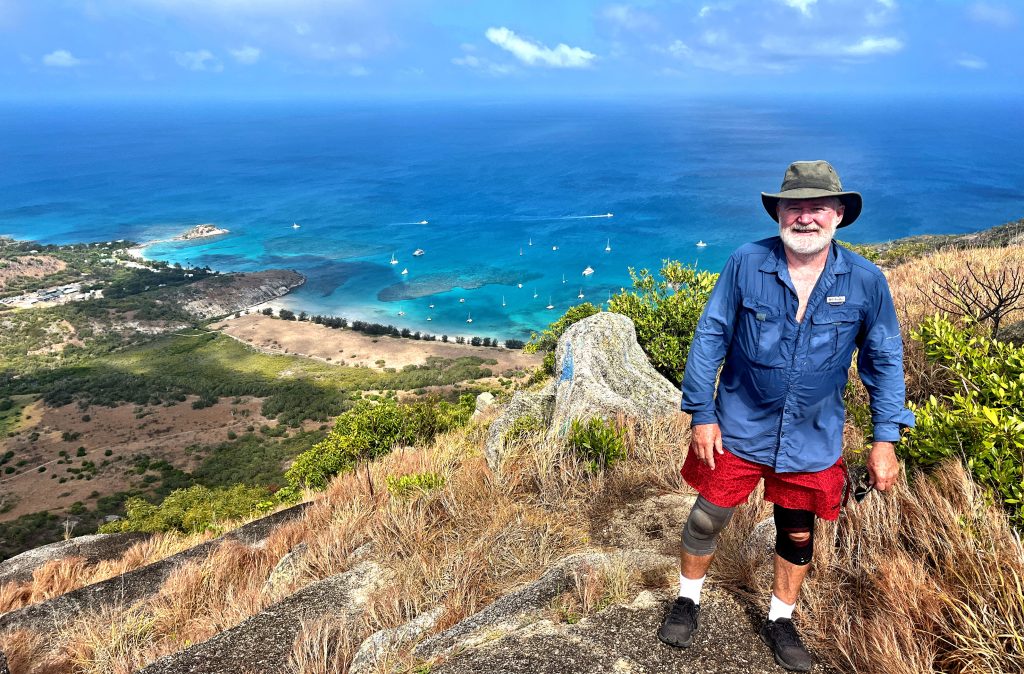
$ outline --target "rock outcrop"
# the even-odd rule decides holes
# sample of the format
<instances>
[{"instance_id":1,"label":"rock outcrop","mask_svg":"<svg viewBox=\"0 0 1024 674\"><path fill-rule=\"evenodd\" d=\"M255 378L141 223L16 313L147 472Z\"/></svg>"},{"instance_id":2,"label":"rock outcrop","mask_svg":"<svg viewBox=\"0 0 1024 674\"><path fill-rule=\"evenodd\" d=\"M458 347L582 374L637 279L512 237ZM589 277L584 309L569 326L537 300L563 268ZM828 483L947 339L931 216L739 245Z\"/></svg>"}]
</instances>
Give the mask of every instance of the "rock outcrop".
<instances>
[{"instance_id":1,"label":"rock outcrop","mask_svg":"<svg viewBox=\"0 0 1024 674\"><path fill-rule=\"evenodd\" d=\"M268 270L257 272L212 276L183 287L177 291L176 300L184 310L200 319L209 319L228 315L249 307L278 298L304 283L306 279L297 272L289 270Z\"/></svg>"},{"instance_id":2,"label":"rock outcrop","mask_svg":"<svg viewBox=\"0 0 1024 674\"><path fill-rule=\"evenodd\" d=\"M0 584L12 582L25 582L31 579L34 571L51 561L73 557L80 557L90 564L119 557L131 546L148 538L149 534L132 532L115 534L96 534L77 537L42 546L17 555L0 563Z\"/></svg>"},{"instance_id":3,"label":"rock outcrop","mask_svg":"<svg viewBox=\"0 0 1024 674\"><path fill-rule=\"evenodd\" d=\"M485 455L492 470L498 471L505 455L505 436L517 419L530 416L549 430L549 438L554 439L564 436L573 420L595 417L612 417L620 413L635 418L673 415L679 410L680 392L655 370L637 342L635 328L631 320L619 314L602 312L575 323L559 339L555 354L555 380L541 391L533 392L519 391L490 428L485 448Z\"/></svg>"},{"instance_id":4,"label":"rock outcrop","mask_svg":"<svg viewBox=\"0 0 1024 674\"><path fill-rule=\"evenodd\" d=\"M173 571L184 562L194 559L200 559L222 542L230 540L236 540L252 545L258 545L279 525L292 519L302 513L309 503L303 503L247 524L222 536L154 563L107 580L92 584L42 602L0 615L0 630L27 629L46 631L80 613L120 603L129 604L154 594Z\"/></svg>"},{"instance_id":5,"label":"rock outcrop","mask_svg":"<svg viewBox=\"0 0 1024 674\"><path fill-rule=\"evenodd\" d=\"M506 436L518 419L530 418L539 427L548 428L554 404L554 385L550 384L540 391L517 391L498 418L490 425L484 449L489 468L498 473L506 455Z\"/></svg>"},{"instance_id":6,"label":"rock outcrop","mask_svg":"<svg viewBox=\"0 0 1024 674\"><path fill-rule=\"evenodd\" d=\"M621 413L634 418L673 415L679 410L680 394L677 388L655 370L637 342L635 328L631 320L619 314L602 312L573 324L559 340L556 352L556 376L555 403L551 432L564 435L573 419L585 419L596 416L608 417Z\"/></svg>"},{"instance_id":7,"label":"rock outcrop","mask_svg":"<svg viewBox=\"0 0 1024 674\"><path fill-rule=\"evenodd\" d=\"M211 639L159 660L141 670L138 674L237 674L243 672L258 672L262 674L284 673L289 671L287 664L295 638L302 628L302 623L326 616L339 622L353 622L361 615L370 592L386 580L387 574L382 567L372 562L363 562L348 571L316 582L226 631L219 633Z\"/></svg>"}]
</instances>

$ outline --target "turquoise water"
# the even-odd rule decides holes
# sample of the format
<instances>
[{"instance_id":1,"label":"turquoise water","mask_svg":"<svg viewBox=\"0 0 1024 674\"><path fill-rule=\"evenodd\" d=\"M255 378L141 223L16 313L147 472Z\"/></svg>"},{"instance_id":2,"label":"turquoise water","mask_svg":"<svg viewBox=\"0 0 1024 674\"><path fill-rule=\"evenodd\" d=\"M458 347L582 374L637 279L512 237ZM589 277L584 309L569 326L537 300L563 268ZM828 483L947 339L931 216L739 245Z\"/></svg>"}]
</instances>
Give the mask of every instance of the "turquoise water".
<instances>
[{"instance_id":1,"label":"turquoise water","mask_svg":"<svg viewBox=\"0 0 1024 674\"><path fill-rule=\"evenodd\" d=\"M286 267L306 274L308 283L283 301L292 307L439 333L518 338L544 326L580 298L598 302L629 283L628 266L656 268L668 257L716 270L736 246L776 231L760 204L759 191L777 190L786 165L794 159L830 159L848 187L864 194L865 214L840 237L852 241L885 240L912 234L974 231L1024 216L1024 168L1018 158L1024 134L1019 100L748 101L341 103L39 106L0 107L0 233L49 242L164 238L205 221L231 230L216 240L151 245L146 256L228 271Z\"/></svg>"}]
</instances>

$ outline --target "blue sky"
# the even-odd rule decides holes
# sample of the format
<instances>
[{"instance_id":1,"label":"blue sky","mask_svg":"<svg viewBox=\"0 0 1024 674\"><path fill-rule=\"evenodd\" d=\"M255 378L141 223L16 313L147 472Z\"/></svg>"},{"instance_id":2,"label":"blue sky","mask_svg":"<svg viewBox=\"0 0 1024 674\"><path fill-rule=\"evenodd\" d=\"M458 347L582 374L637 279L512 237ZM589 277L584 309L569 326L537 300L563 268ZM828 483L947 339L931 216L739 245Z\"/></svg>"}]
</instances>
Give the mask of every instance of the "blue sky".
<instances>
[{"instance_id":1,"label":"blue sky","mask_svg":"<svg viewBox=\"0 0 1024 674\"><path fill-rule=\"evenodd\" d=\"M307 95L344 97L393 96L397 97L698 94L764 93L806 98L837 93L954 93L1021 94L1024 90L1024 2L929 0L656 0L625 2L577 0L0 0L0 98L143 96L286 98Z\"/></svg>"}]
</instances>

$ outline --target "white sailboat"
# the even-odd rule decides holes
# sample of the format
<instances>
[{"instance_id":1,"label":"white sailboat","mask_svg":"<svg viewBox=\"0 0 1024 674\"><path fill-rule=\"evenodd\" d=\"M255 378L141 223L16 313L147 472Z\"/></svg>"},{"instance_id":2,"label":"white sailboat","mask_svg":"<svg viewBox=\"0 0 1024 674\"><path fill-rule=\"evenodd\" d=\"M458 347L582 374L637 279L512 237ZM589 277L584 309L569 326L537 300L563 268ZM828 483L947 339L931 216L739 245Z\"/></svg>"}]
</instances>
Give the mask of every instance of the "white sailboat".
<instances>
[{"instance_id":1,"label":"white sailboat","mask_svg":"<svg viewBox=\"0 0 1024 674\"><path fill-rule=\"evenodd\" d=\"M604 248L605 252L609 252L611 251L610 242L610 237L607 241L605 249Z\"/></svg>"},{"instance_id":2,"label":"white sailboat","mask_svg":"<svg viewBox=\"0 0 1024 674\"><path fill-rule=\"evenodd\" d=\"M409 273L407 268L404 268L401 273L401 275L408 275L408 273Z\"/></svg>"},{"instance_id":3,"label":"white sailboat","mask_svg":"<svg viewBox=\"0 0 1024 674\"><path fill-rule=\"evenodd\" d=\"M522 283L518 283L517 286L520 290L523 286L523 284Z\"/></svg>"},{"instance_id":4,"label":"white sailboat","mask_svg":"<svg viewBox=\"0 0 1024 674\"><path fill-rule=\"evenodd\" d=\"M472 323L473 321L471 317L471 311L468 315L466 322L468 323Z\"/></svg>"},{"instance_id":5,"label":"white sailboat","mask_svg":"<svg viewBox=\"0 0 1024 674\"><path fill-rule=\"evenodd\" d=\"M427 220L421 220L419 223L419 224L424 225L429 224Z\"/></svg>"},{"instance_id":6,"label":"white sailboat","mask_svg":"<svg viewBox=\"0 0 1024 674\"><path fill-rule=\"evenodd\" d=\"M707 245L708 244L702 241L703 240L698 240L698 241L695 245L698 247L706 247Z\"/></svg>"},{"instance_id":7,"label":"white sailboat","mask_svg":"<svg viewBox=\"0 0 1024 674\"><path fill-rule=\"evenodd\" d=\"M465 298L459 298L459 303L465 303Z\"/></svg>"},{"instance_id":8,"label":"white sailboat","mask_svg":"<svg viewBox=\"0 0 1024 674\"><path fill-rule=\"evenodd\" d=\"M424 250L420 248L418 248L413 252L413 256L421 256L425 254Z\"/></svg>"},{"instance_id":9,"label":"white sailboat","mask_svg":"<svg viewBox=\"0 0 1024 674\"><path fill-rule=\"evenodd\" d=\"M588 266L583 270L582 275L587 276L591 275L594 273L594 269L592 267Z\"/></svg>"},{"instance_id":10,"label":"white sailboat","mask_svg":"<svg viewBox=\"0 0 1024 674\"><path fill-rule=\"evenodd\" d=\"M580 299L582 299L584 298L584 294L582 288L581 288L577 297Z\"/></svg>"},{"instance_id":11,"label":"white sailboat","mask_svg":"<svg viewBox=\"0 0 1024 674\"><path fill-rule=\"evenodd\" d=\"M528 245L531 246L533 245L532 241L532 237L531 237L528 242Z\"/></svg>"},{"instance_id":12,"label":"white sailboat","mask_svg":"<svg viewBox=\"0 0 1024 674\"><path fill-rule=\"evenodd\" d=\"M558 246L557 245L553 245L552 247L552 251L556 251L558 250Z\"/></svg>"},{"instance_id":13,"label":"white sailboat","mask_svg":"<svg viewBox=\"0 0 1024 674\"><path fill-rule=\"evenodd\" d=\"M535 288L533 296L535 298L539 297L538 296L538 294Z\"/></svg>"},{"instance_id":14,"label":"white sailboat","mask_svg":"<svg viewBox=\"0 0 1024 674\"><path fill-rule=\"evenodd\" d=\"M506 302L504 297L502 294L502 301L501 306L504 307L506 306Z\"/></svg>"},{"instance_id":15,"label":"white sailboat","mask_svg":"<svg viewBox=\"0 0 1024 674\"><path fill-rule=\"evenodd\" d=\"M299 224L295 223L293 223L292 228L295 229L299 229L301 226Z\"/></svg>"},{"instance_id":16,"label":"white sailboat","mask_svg":"<svg viewBox=\"0 0 1024 674\"><path fill-rule=\"evenodd\" d=\"M523 250L520 246L519 251L519 255L522 256L523 254Z\"/></svg>"},{"instance_id":17,"label":"white sailboat","mask_svg":"<svg viewBox=\"0 0 1024 674\"><path fill-rule=\"evenodd\" d=\"M428 308L432 309L436 306L432 303L428 305Z\"/></svg>"},{"instance_id":18,"label":"white sailboat","mask_svg":"<svg viewBox=\"0 0 1024 674\"><path fill-rule=\"evenodd\" d=\"M551 296L549 296L549 303L546 307L546 309L550 310L555 308L551 300Z\"/></svg>"},{"instance_id":19,"label":"white sailboat","mask_svg":"<svg viewBox=\"0 0 1024 674\"><path fill-rule=\"evenodd\" d=\"M398 316L404 316L405 314L404 310L402 310L400 309L397 313Z\"/></svg>"},{"instance_id":20,"label":"white sailboat","mask_svg":"<svg viewBox=\"0 0 1024 674\"><path fill-rule=\"evenodd\" d=\"M565 275L563 272L562 277L562 282L563 284L567 282L566 277L565 279Z\"/></svg>"},{"instance_id":21,"label":"white sailboat","mask_svg":"<svg viewBox=\"0 0 1024 674\"><path fill-rule=\"evenodd\" d=\"M428 321L432 321L432 317L428 316L426 320Z\"/></svg>"},{"instance_id":22,"label":"white sailboat","mask_svg":"<svg viewBox=\"0 0 1024 674\"><path fill-rule=\"evenodd\" d=\"M394 265L398 264L398 261L394 253L393 253L391 257L390 264Z\"/></svg>"}]
</instances>

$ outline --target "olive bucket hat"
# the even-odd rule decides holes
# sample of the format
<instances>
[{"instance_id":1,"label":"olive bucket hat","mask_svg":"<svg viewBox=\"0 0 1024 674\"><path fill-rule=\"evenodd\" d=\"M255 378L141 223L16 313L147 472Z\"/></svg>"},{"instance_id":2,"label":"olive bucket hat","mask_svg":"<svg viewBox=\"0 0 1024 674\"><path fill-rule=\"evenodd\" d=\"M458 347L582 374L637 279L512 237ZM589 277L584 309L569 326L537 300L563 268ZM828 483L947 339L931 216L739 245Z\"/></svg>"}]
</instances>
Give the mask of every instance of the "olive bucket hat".
<instances>
[{"instance_id":1,"label":"olive bucket hat","mask_svg":"<svg viewBox=\"0 0 1024 674\"><path fill-rule=\"evenodd\" d=\"M762 193L762 202L769 215L778 222L777 206L780 199L806 199L826 197L837 197L844 206L844 216L838 227L844 227L853 223L862 211L862 196L857 192L843 191L838 174L827 161L796 161L787 168L780 191L774 194Z\"/></svg>"}]
</instances>

